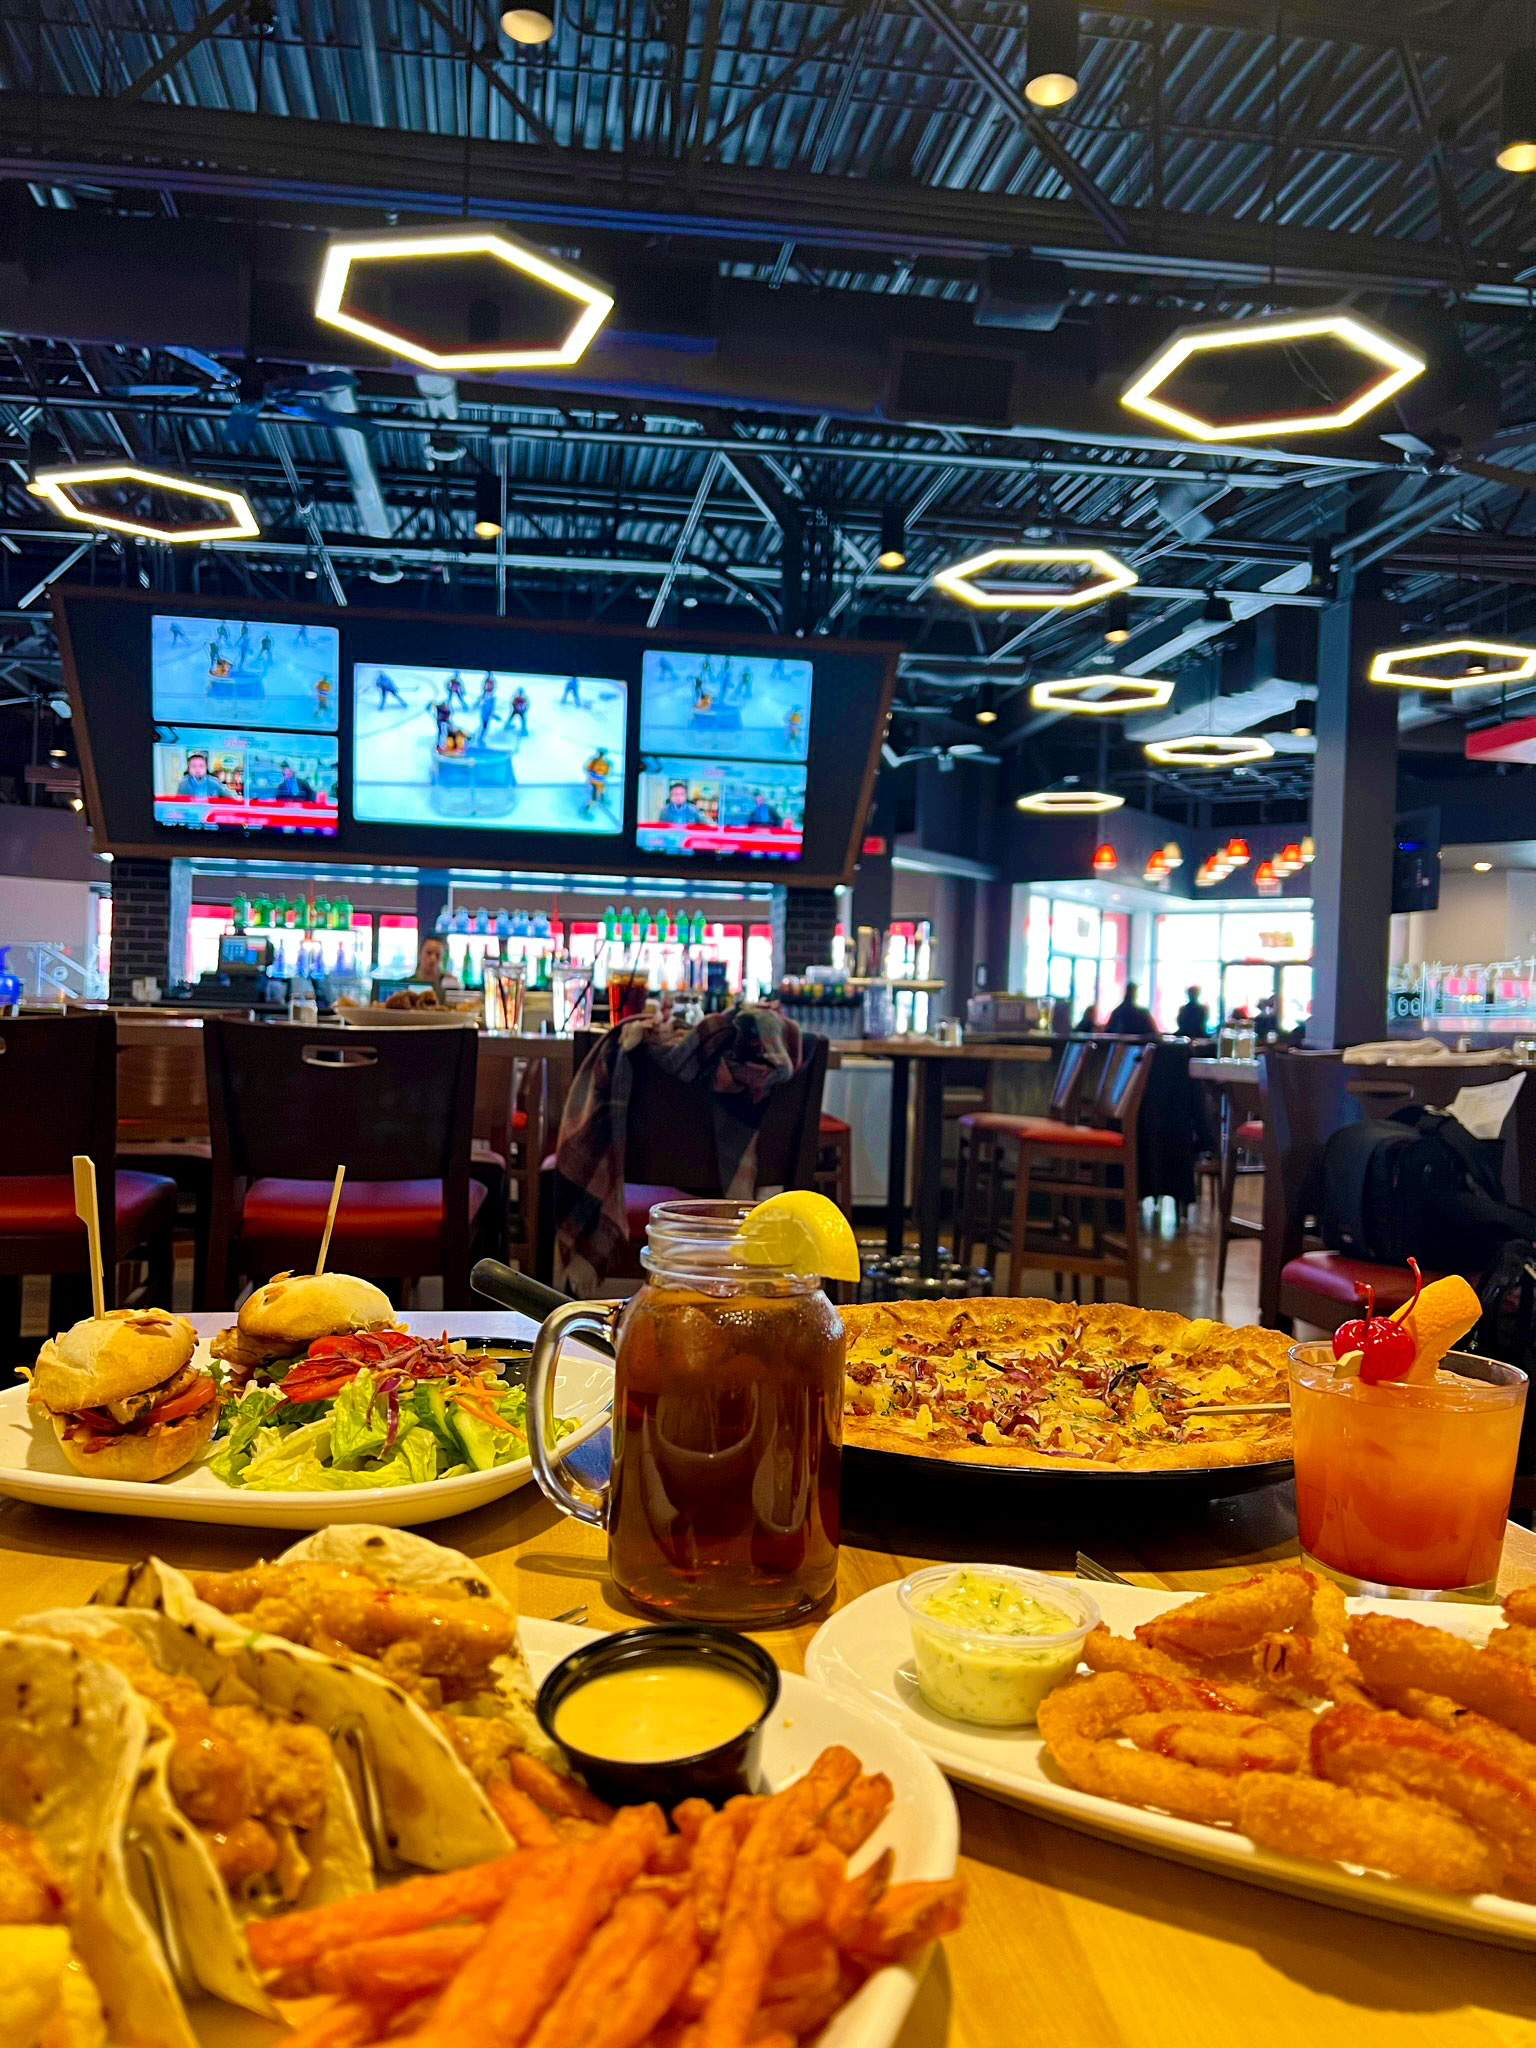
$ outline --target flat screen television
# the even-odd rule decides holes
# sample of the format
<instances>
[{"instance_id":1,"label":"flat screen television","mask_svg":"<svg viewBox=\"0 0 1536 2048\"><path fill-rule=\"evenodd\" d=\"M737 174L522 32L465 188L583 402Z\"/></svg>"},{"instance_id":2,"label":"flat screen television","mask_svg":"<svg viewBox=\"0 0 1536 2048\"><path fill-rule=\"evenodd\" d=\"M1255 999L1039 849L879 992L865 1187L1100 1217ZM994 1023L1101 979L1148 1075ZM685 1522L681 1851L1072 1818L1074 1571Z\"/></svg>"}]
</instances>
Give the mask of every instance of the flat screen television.
<instances>
[{"instance_id":1,"label":"flat screen television","mask_svg":"<svg viewBox=\"0 0 1536 2048\"><path fill-rule=\"evenodd\" d=\"M124 855L233 850L244 856L292 857L299 836L310 859L628 875L761 879L765 871L820 886L850 879L871 795L894 675L895 648L834 639L782 640L400 611L286 606L56 586L52 593L92 829L99 847Z\"/></svg>"},{"instance_id":2,"label":"flat screen television","mask_svg":"<svg viewBox=\"0 0 1536 2048\"><path fill-rule=\"evenodd\" d=\"M652 649L643 656L636 839L640 847L686 861L711 856L797 862L802 858L814 674L813 661L800 656Z\"/></svg>"},{"instance_id":3,"label":"flat screen television","mask_svg":"<svg viewBox=\"0 0 1536 2048\"><path fill-rule=\"evenodd\" d=\"M354 664L352 811L358 821L528 833L576 833L617 837L623 833L628 688L616 678L487 669L481 672L374 662Z\"/></svg>"}]
</instances>

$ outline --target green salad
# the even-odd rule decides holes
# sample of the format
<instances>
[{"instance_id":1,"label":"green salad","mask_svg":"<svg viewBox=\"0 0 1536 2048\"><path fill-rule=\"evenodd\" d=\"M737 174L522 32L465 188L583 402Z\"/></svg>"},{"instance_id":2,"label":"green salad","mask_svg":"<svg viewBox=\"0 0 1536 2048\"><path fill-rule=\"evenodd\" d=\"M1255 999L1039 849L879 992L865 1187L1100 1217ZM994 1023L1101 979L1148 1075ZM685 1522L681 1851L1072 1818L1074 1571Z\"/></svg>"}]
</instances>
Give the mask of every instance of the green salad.
<instances>
[{"instance_id":1,"label":"green salad","mask_svg":"<svg viewBox=\"0 0 1536 2048\"><path fill-rule=\"evenodd\" d=\"M269 1491L342 1490L417 1484L508 1464L527 1457L526 1390L485 1375L401 1381L399 1374L363 1368L331 1398L295 1402L279 1385L253 1385L225 1396L209 1468L230 1486ZM575 1431L575 1422L557 1417L551 1435L556 1443Z\"/></svg>"}]
</instances>

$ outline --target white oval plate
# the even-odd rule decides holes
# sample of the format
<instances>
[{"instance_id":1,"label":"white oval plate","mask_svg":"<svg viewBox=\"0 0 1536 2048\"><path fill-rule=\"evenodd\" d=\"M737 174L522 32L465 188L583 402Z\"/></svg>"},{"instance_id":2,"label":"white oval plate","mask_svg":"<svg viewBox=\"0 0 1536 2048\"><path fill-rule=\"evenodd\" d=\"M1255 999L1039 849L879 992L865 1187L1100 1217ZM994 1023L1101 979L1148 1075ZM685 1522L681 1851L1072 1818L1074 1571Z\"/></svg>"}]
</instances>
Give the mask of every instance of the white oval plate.
<instances>
[{"instance_id":1,"label":"white oval plate","mask_svg":"<svg viewBox=\"0 0 1536 2048\"><path fill-rule=\"evenodd\" d=\"M853 1860L857 1869L889 1846L894 1852L896 1881L946 1878L955 1872L960 1825L953 1796L941 1772L904 1733L856 1702L785 1671L778 1705L765 1730L762 1755L765 1778L776 1789L800 1777L826 1746L839 1743L856 1752L866 1772L883 1771L891 1780L895 1798L880 1828ZM874 1974L817 2038L816 2048L890 2048L901 2030L931 1955L926 1951L910 1963L886 1968ZM204 2048L264 2048L280 2039L278 2030L250 2016L209 2002L193 2008L193 2023ZM534 1680L539 1683L562 1657L594 1640L600 1632L523 1616L518 1626Z\"/></svg>"},{"instance_id":2,"label":"white oval plate","mask_svg":"<svg viewBox=\"0 0 1536 2048\"><path fill-rule=\"evenodd\" d=\"M1351 1866L1298 1859L1261 1847L1235 1831L1122 1804L1076 1789L1048 1761L1036 1729L985 1729L938 1714L920 1699L912 1671L911 1636L893 1583L873 1590L830 1617L813 1638L806 1655L806 1675L838 1695L863 1701L912 1738L948 1775L1003 1800L1041 1812L1052 1820L1165 1857L1211 1868L1248 1882L1390 1920L1419 1924L1509 1946L1536 1947L1536 1907L1489 1894L1466 1898L1409 1884ZM1128 1635L1136 1625L1186 1600L1189 1595L1108 1583L1090 1586L1106 1624L1115 1634ZM1497 1607L1446 1603L1433 1606L1433 1624L1481 1643L1501 1616ZM1405 1616L1406 1602L1351 1601L1352 1608ZM1405 1618L1426 1622L1431 1617L1416 1611Z\"/></svg>"},{"instance_id":3,"label":"white oval plate","mask_svg":"<svg viewBox=\"0 0 1536 2048\"><path fill-rule=\"evenodd\" d=\"M85 1478L67 1463L51 1431L34 1428L27 1411L25 1384L0 1392L0 1493L32 1504L95 1513L306 1531L327 1525L361 1522L408 1528L469 1511L527 1485L533 1477L530 1459L422 1484L349 1490L272 1492L229 1487L200 1461L157 1483ZM612 1362L573 1343L564 1347L555 1387L555 1411L578 1426L556 1449L561 1458L604 1427L612 1406ZM414 1319L436 1334L450 1318L425 1315ZM457 1319L483 1330L500 1319L462 1315ZM194 1363L207 1363L206 1338L200 1340Z\"/></svg>"}]
</instances>

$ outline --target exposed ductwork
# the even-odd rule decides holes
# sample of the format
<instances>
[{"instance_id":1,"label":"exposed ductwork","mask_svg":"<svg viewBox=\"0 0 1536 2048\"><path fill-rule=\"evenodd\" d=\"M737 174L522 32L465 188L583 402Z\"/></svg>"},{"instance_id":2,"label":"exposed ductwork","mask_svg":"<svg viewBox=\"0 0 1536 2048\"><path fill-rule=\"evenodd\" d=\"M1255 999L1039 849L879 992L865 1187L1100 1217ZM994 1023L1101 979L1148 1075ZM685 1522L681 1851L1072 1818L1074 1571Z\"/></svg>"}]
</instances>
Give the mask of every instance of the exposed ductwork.
<instances>
[{"instance_id":1,"label":"exposed ductwork","mask_svg":"<svg viewBox=\"0 0 1536 2048\"><path fill-rule=\"evenodd\" d=\"M389 539L394 528L374 464L366 432L360 426L340 424L341 420L358 413L354 378L349 371L323 372L305 381L301 388L313 395L328 412L339 417L333 429L351 486L363 532L381 539Z\"/></svg>"}]
</instances>

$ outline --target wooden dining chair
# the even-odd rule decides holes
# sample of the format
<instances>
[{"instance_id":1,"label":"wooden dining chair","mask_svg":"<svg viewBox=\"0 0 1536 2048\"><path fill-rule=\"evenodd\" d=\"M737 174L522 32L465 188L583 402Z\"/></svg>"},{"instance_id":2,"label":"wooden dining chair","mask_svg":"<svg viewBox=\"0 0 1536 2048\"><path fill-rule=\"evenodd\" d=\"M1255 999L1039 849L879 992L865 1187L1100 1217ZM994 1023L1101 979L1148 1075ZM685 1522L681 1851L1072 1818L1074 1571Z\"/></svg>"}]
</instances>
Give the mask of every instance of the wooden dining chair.
<instances>
[{"instance_id":1,"label":"wooden dining chair","mask_svg":"<svg viewBox=\"0 0 1536 2048\"><path fill-rule=\"evenodd\" d=\"M26 1275L49 1275L52 1284L50 1314L55 1329L90 1311L87 1238L73 1205L72 1158L83 1153L96 1162L104 1245L105 1289L109 1306L141 1301L169 1308L172 1296L176 1185L172 1178L116 1165L117 1063L115 1019L105 1014L0 1019L0 1166L0 1273L5 1301L3 1336L13 1357L20 1329L20 1281ZM129 1285L128 1266L143 1265L143 1285Z\"/></svg>"},{"instance_id":2,"label":"wooden dining chair","mask_svg":"<svg viewBox=\"0 0 1536 2048\"><path fill-rule=\"evenodd\" d=\"M347 1176L330 1249L331 1265L406 1288L423 1275L442 1274L445 1307L471 1306L468 1274L488 1189L470 1173L477 1064L475 1029L397 1027L370 1033L363 1028L243 1024L210 1018L204 1027L213 1175L205 1307L232 1307L240 1277L263 1279L276 1269L310 1270L321 1240L335 1167L345 1163Z\"/></svg>"},{"instance_id":3,"label":"wooden dining chair","mask_svg":"<svg viewBox=\"0 0 1536 2048\"><path fill-rule=\"evenodd\" d=\"M625 1185L627 1255L604 1278L634 1279L643 1272L639 1260L652 1208L665 1201L723 1196L712 1111L714 1089L710 1081L685 1082L668 1072L642 1044L632 1054L631 1090L626 1120ZM794 1074L768 1093L756 1137L756 1184L759 1189L813 1188L816 1176L821 1108L829 1042L818 1034L801 1033L801 1064ZM559 1178L554 1176L547 1221L551 1245L560 1220Z\"/></svg>"}]
</instances>

